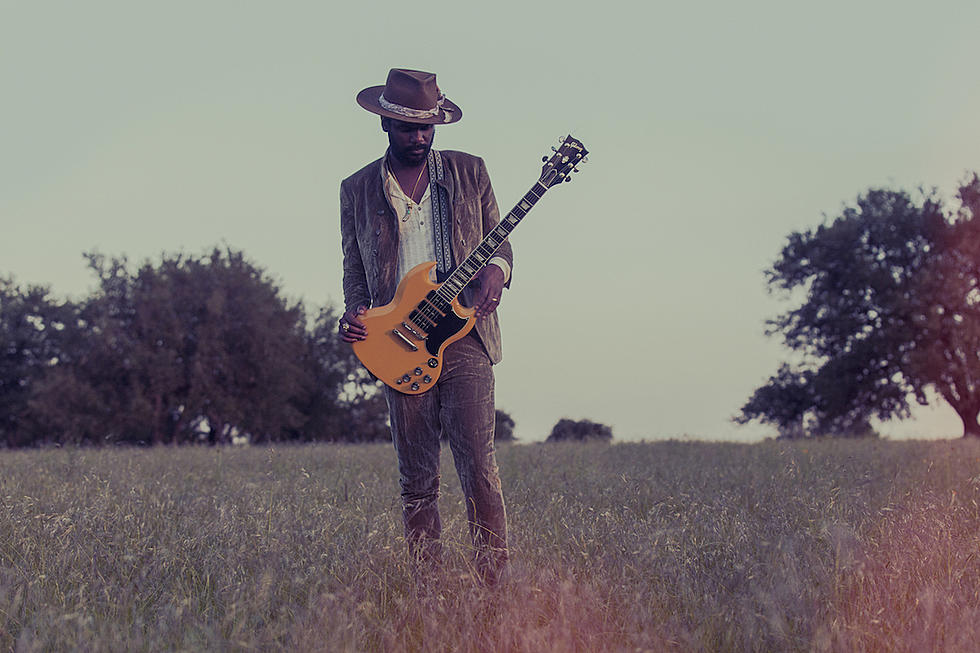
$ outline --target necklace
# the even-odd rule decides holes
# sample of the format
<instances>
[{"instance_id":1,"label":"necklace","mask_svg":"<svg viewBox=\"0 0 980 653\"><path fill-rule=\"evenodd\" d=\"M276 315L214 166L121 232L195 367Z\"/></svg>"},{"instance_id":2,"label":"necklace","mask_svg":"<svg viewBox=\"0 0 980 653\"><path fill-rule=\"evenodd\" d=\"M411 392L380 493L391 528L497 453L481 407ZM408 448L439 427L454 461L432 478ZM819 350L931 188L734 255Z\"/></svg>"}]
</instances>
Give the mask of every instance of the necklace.
<instances>
[{"instance_id":1,"label":"necklace","mask_svg":"<svg viewBox=\"0 0 980 653\"><path fill-rule=\"evenodd\" d=\"M405 223L409 218L411 214L411 209L413 205L415 205L414 195L420 182L422 174L427 170L427 166L423 165L416 181L408 198L409 202L406 211L405 216L401 219Z\"/></svg>"},{"instance_id":2,"label":"necklace","mask_svg":"<svg viewBox=\"0 0 980 653\"><path fill-rule=\"evenodd\" d=\"M420 182L422 176L426 169L426 165L423 165L418 176L411 193L410 198L414 203L414 195Z\"/></svg>"}]
</instances>

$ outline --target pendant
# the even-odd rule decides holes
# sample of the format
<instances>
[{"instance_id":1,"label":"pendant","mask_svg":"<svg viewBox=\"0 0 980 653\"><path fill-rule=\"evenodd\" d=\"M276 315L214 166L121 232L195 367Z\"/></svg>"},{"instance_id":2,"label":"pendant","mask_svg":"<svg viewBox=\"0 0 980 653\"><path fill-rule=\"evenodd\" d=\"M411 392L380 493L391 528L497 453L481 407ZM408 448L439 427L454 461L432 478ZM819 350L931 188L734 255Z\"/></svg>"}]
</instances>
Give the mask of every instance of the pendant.
<instances>
[{"instance_id":1,"label":"pendant","mask_svg":"<svg viewBox=\"0 0 980 653\"><path fill-rule=\"evenodd\" d=\"M412 212L413 208L419 207L410 201L406 203L406 209L404 217L402 218L402 222L406 222L410 219Z\"/></svg>"}]
</instances>

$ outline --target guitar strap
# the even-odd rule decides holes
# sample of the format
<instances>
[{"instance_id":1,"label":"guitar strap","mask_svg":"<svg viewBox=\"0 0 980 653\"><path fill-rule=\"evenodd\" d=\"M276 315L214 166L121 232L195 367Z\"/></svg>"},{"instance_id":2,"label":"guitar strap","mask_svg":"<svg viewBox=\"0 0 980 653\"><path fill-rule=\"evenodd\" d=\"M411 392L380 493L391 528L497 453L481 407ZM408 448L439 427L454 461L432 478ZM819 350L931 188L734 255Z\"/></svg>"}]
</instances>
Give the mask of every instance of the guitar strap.
<instances>
[{"instance_id":1,"label":"guitar strap","mask_svg":"<svg viewBox=\"0 0 980 653\"><path fill-rule=\"evenodd\" d=\"M434 239L436 258L436 279L440 284L448 277L453 268L453 262L451 244L451 207L446 189L438 183L443 181L445 172L440 152L430 148L428 156L428 171L430 183L430 193Z\"/></svg>"}]
</instances>

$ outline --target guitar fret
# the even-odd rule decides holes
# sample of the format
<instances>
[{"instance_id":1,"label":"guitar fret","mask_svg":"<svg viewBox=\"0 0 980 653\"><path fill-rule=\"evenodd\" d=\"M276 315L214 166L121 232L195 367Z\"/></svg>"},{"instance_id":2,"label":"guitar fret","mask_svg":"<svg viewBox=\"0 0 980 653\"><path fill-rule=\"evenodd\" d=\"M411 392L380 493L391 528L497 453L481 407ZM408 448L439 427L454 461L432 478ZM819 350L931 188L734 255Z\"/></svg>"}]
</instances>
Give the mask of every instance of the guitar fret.
<instances>
[{"instance_id":1,"label":"guitar fret","mask_svg":"<svg viewBox=\"0 0 980 653\"><path fill-rule=\"evenodd\" d=\"M433 327L439 320L439 318L443 317L447 311L438 305L431 302L435 293L430 293L417 307L418 312L432 323Z\"/></svg>"},{"instance_id":2,"label":"guitar fret","mask_svg":"<svg viewBox=\"0 0 980 653\"><path fill-rule=\"evenodd\" d=\"M451 304L478 272L488 263L510 234L550 187L538 180L511 211L486 235L484 239L474 250L440 285L429 299L439 314L432 318L434 324L440 317L451 311Z\"/></svg>"}]
</instances>

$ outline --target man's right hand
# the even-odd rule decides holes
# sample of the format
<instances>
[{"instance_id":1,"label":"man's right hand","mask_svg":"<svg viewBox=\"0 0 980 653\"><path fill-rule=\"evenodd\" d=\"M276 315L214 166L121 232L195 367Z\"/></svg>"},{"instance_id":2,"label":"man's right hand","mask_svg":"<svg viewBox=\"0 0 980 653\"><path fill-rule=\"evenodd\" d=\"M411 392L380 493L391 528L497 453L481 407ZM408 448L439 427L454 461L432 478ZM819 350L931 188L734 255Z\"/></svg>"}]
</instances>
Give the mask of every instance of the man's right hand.
<instances>
[{"instance_id":1,"label":"man's right hand","mask_svg":"<svg viewBox=\"0 0 980 653\"><path fill-rule=\"evenodd\" d=\"M359 317L366 312L367 307L360 306L355 309L348 310L339 321L338 330L340 337L344 342L351 343L364 340L368 336L366 327Z\"/></svg>"}]
</instances>

